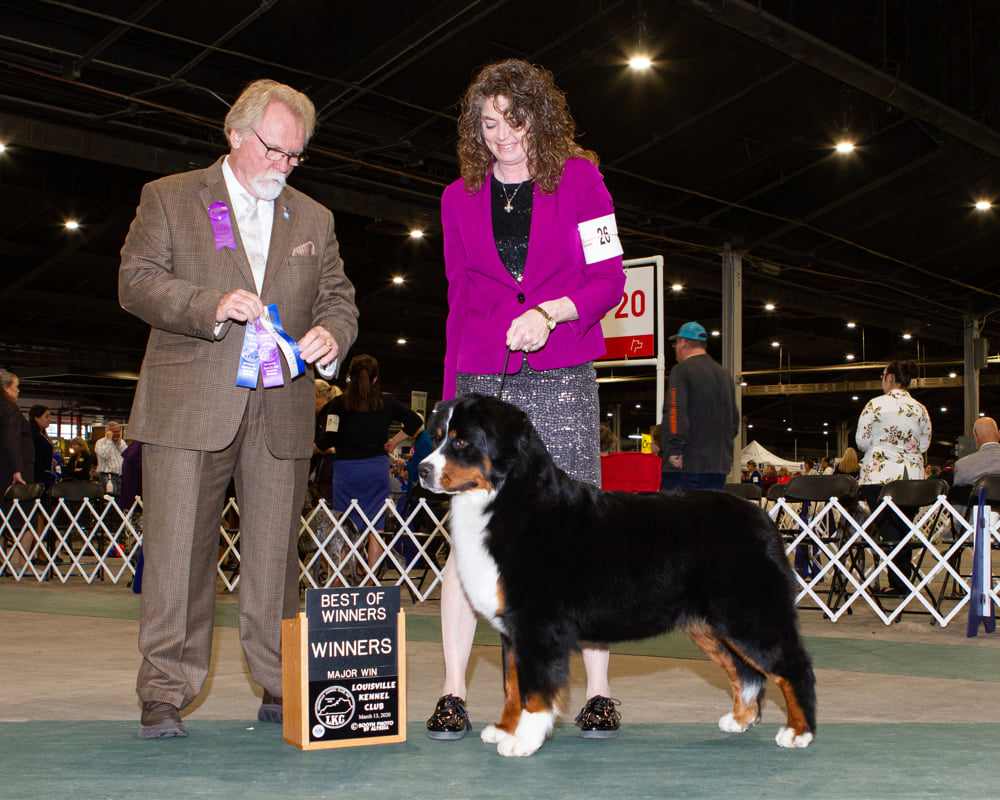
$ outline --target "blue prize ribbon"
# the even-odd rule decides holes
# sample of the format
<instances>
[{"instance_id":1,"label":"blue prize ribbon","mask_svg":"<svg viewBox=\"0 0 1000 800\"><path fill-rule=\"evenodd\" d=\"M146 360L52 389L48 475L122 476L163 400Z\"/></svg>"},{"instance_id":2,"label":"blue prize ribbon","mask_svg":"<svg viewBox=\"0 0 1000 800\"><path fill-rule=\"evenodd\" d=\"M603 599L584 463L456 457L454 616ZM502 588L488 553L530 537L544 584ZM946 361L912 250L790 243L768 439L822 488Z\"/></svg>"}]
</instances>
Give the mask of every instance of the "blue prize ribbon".
<instances>
[{"instance_id":1,"label":"blue prize ribbon","mask_svg":"<svg viewBox=\"0 0 1000 800\"><path fill-rule=\"evenodd\" d=\"M266 307L266 316L273 330L277 342L288 365L291 379L305 372L305 365L296 341L283 330L276 304L272 304Z\"/></svg>"},{"instance_id":2,"label":"blue prize ribbon","mask_svg":"<svg viewBox=\"0 0 1000 800\"><path fill-rule=\"evenodd\" d=\"M245 331L236 385L253 389L256 388L259 368L259 360L256 336L253 324L249 323L245 327Z\"/></svg>"}]
</instances>

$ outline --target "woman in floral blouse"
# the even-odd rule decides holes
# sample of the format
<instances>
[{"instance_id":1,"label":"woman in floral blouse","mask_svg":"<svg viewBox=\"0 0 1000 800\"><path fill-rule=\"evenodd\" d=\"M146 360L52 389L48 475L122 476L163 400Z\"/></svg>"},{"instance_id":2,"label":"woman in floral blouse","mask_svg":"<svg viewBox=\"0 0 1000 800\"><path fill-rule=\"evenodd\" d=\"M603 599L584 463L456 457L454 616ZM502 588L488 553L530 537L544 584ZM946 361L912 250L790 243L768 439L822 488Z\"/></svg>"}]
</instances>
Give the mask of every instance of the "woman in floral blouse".
<instances>
[{"instance_id":1,"label":"woman in floral blouse","mask_svg":"<svg viewBox=\"0 0 1000 800\"><path fill-rule=\"evenodd\" d=\"M861 496L874 510L883 484L902 479L924 479L923 453L928 449L931 436L931 425L927 409L909 395L907 388L918 372L915 360L891 362L882 373L882 386L884 394L869 401L859 419L856 437L857 446L864 452L860 470L859 487ZM881 514L877 523L881 539L888 545L899 542L906 532L896 513ZM912 576L911 548L904 548L893 561L906 576ZM893 571L889 569L889 581L893 591L905 591L906 586ZM901 508L911 519L918 509Z\"/></svg>"}]
</instances>

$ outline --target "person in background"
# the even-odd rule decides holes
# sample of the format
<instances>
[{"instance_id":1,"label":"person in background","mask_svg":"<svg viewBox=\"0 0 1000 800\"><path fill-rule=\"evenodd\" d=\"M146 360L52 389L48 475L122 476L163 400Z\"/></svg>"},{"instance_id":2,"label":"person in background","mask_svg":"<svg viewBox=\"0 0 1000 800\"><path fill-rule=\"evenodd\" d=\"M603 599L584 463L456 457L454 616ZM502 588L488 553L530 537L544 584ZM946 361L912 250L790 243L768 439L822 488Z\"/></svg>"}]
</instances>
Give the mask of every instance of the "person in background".
<instances>
[{"instance_id":1,"label":"person in background","mask_svg":"<svg viewBox=\"0 0 1000 800\"><path fill-rule=\"evenodd\" d=\"M778 482L779 478L773 465L769 464L764 464L764 472L761 478L761 488L762 494L766 496L769 489Z\"/></svg>"},{"instance_id":2,"label":"person in background","mask_svg":"<svg viewBox=\"0 0 1000 800\"><path fill-rule=\"evenodd\" d=\"M868 401L859 419L855 442L864 454L860 468L859 493L871 509L875 509L883 485L901 479L923 479L923 456L930 444L932 428L927 409L909 394L907 388L918 373L916 361L891 361L881 375L883 394ZM907 532L901 520L890 508L876 520L880 537L888 546L898 544ZM892 561L907 579L913 575L912 547L903 547ZM908 590L906 585L893 569L888 569L890 591L901 593ZM901 508L912 519L918 508Z\"/></svg>"},{"instance_id":3,"label":"person in background","mask_svg":"<svg viewBox=\"0 0 1000 800\"><path fill-rule=\"evenodd\" d=\"M33 482L42 484L47 491L55 482L54 467L54 446L47 434L47 429L51 422L51 411L44 405L39 404L32 406L29 412L29 423L31 428L34 456Z\"/></svg>"},{"instance_id":4,"label":"person in background","mask_svg":"<svg viewBox=\"0 0 1000 800\"><path fill-rule=\"evenodd\" d=\"M12 373L0 370L0 509L6 512L13 502L6 499L4 493L10 485L31 483L34 477L34 451L31 428L18 407L19 379ZM23 550L30 552L30 547L25 539L30 537L30 533L23 531L14 545L21 544L20 548L12 553L11 560L15 573L24 566Z\"/></svg>"},{"instance_id":5,"label":"person in background","mask_svg":"<svg viewBox=\"0 0 1000 800\"><path fill-rule=\"evenodd\" d=\"M777 470L777 483L782 484L786 483L790 480L791 476L786 466L783 466Z\"/></svg>"},{"instance_id":6,"label":"person in background","mask_svg":"<svg viewBox=\"0 0 1000 800\"><path fill-rule=\"evenodd\" d=\"M751 459L747 463L747 482L755 485L762 488L762 476L755 461Z\"/></svg>"},{"instance_id":7,"label":"person in background","mask_svg":"<svg viewBox=\"0 0 1000 800\"><path fill-rule=\"evenodd\" d=\"M601 425L599 434L600 450L601 455L605 455L617 450L617 440L611 428L605 425Z\"/></svg>"},{"instance_id":8,"label":"person in background","mask_svg":"<svg viewBox=\"0 0 1000 800\"><path fill-rule=\"evenodd\" d=\"M122 467L122 455L127 446L121 435L121 426L116 422L108 422L105 436L95 444L94 450L97 460L98 481L104 492L117 496L120 492Z\"/></svg>"},{"instance_id":9,"label":"person in background","mask_svg":"<svg viewBox=\"0 0 1000 800\"><path fill-rule=\"evenodd\" d=\"M834 467L829 457L824 457L821 459L820 472L823 475L833 475L835 471Z\"/></svg>"},{"instance_id":10,"label":"person in background","mask_svg":"<svg viewBox=\"0 0 1000 800\"><path fill-rule=\"evenodd\" d=\"M231 106L223 126L229 152L207 168L161 178L146 185L122 251L118 285L120 305L151 327L128 427L130 436L143 442L144 561L139 644L142 659L135 688L142 706L138 736L146 740L188 735L179 715L201 692L210 668L221 518L227 489L233 479L240 508L240 638L251 676L264 692L256 719L273 724L282 722L281 623L299 612L297 544L314 434L314 371L332 376L358 333L354 289L345 274L331 211L287 184L288 177L302 160L317 118L310 98L288 86L265 78L249 84ZM306 367L292 376L287 360L276 353L273 336L257 333L273 324L272 305Z\"/></svg>"},{"instance_id":11,"label":"person in background","mask_svg":"<svg viewBox=\"0 0 1000 800\"><path fill-rule=\"evenodd\" d=\"M64 480L68 481L91 482L94 460L89 447L83 437L76 437L71 440L69 448L69 457L63 476Z\"/></svg>"},{"instance_id":12,"label":"person in background","mask_svg":"<svg viewBox=\"0 0 1000 800\"><path fill-rule=\"evenodd\" d=\"M474 392L501 397L524 410L560 469L574 478L599 487L601 480L598 391L593 360L606 352L599 320L621 301L625 281L613 203L597 166L597 155L574 142L575 126L565 98L549 71L516 58L484 66L468 88L461 103L458 150L462 177L446 188L441 201L448 294L443 399ZM461 586L452 556L444 567L441 601L442 640L446 671L442 695L426 725L429 738L458 740L471 730L466 707L466 672L476 625L475 614ZM576 718L584 738L608 738L618 735L620 718L607 679L609 651L606 646L584 646L582 655L587 674L587 704Z\"/></svg>"},{"instance_id":13,"label":"person in background","mask_svg":"<svg viewBox=\"0 0 1000 800\"><path fill-rule=\"evenodd\" d=\"M330 422L318 445L321 450L334 447L336 451L336 479L333 485L333 509L339 512L346 512L355 500L374 531L382 535L385 525L385 502L391 495L390 468L390 454L406 437L415 438L424 429L421 416L381 390L379 366L375 358L364 353L352 357L348 372L347 390L326 406ZM384 552L377 535L369 535L367 552L369 568L374 572ZM348 515L360 533L368 529L369 524L356 509ZM388 428L395 422L402 424L402 430L387 441Z\"/></svg>"},{"instance_id":14,"label":"person in background","mask_svg":"<svg viewBox=\"0 0 1000 800\"><path fill-rule=\"evenodd\" d=\"M332 446L322 450L317 445L332 423L327 407L330 402L342 393L340 388L318 377L315 381L316 409L316 426L313 449L312 472L314 476L313 485L321 498L325 500L328 506L332 506L333 498L333 484L335 472L335 452Z\"/></svg>"},{"instance_id":15,"label":"person in background","mask_svg":"<svg viewBox=\"0 0 1000 800\"><path fill-rule=\"evenodd\" d=\"M852 446L845 449L841 458L837 463L835 470L836 474L844 474L852 477L857 478L859 474L860 468L857 452Z\"/></svg>"},{"instance_id":16,"label":"person in background","mask_svg":"<svg viewBox=\"0 0 1000 800\"><path fill-rule=\"evenodd\" d=\"M977 479L983 475L1000 473L1000 434L996 421L991 417L984 416L977 419L973 426L972 434L978 450L955 461L953 484L957 486L974 484Z\"/></svg>"},{"instance_id":17,"label":"person in background","mask_svg":"<svg viewBox=\"0 0 1000 800\"><path fill-rule=\"evenodd\" d=\"M670 370L662 424L663 490L688 489L712 489L722 491L733 460L734 440L739 431L739 417L736 404L734 381L727 371L707 354L707 331L699 322L686 322L671 338L678 363Z\"/></svg>"}]
</instances>

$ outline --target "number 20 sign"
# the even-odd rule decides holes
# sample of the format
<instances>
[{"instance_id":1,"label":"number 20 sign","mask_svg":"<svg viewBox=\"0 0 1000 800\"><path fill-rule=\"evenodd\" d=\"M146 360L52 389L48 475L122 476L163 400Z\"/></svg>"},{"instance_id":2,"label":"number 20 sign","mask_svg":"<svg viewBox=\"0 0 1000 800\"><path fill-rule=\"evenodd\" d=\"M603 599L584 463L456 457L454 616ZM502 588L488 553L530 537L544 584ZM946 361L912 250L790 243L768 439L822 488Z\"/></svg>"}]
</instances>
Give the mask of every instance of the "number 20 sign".
<instances>
[{"instance_id":1,"label":"number 20 sign","mask_svg":"<svg viewBox=\"0 0 1000 800\"><path fill-rule=\"evenodd\" d=\"M655 358L655 327L654 290L655 268L651 264L625 269L626 282L621 301L605 315L601 321L607 352L600 360L610 360L644 358Z\"/></svg>"}]
</instances>

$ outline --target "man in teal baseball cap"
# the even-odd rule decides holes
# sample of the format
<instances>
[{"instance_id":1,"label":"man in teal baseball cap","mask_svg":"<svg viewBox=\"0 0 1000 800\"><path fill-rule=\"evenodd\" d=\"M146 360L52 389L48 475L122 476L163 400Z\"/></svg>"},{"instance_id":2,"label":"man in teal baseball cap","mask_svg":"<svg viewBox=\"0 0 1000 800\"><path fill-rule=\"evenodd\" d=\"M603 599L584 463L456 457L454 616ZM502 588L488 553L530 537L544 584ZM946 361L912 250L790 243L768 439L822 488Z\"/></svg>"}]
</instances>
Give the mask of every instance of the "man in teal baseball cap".
<instances>
[{"instance_id":1,"label":"man in teal baseball cap","mask_svg":"<svg viewBox=\"0 0 1000 800\"><path fill-rule=\"evenodd\" d=\"M707 332L703 325L694 320L683 324L675 335L670 336L678 363L670 371L661 432L661 451L663 458L662 489L711 489L724 490L734 453L734 439L739 429L739 419L736 406L734 381L725 369L707 354Z\"/></svg>"}]
</instances>

